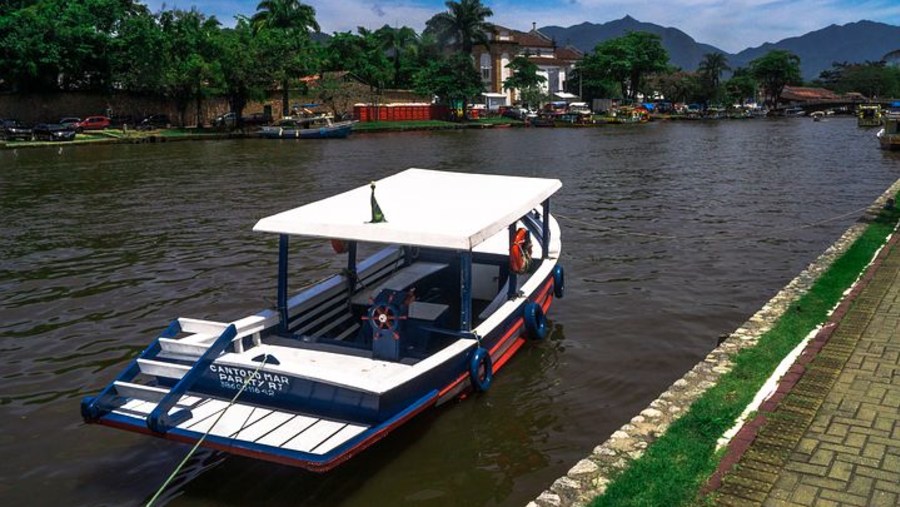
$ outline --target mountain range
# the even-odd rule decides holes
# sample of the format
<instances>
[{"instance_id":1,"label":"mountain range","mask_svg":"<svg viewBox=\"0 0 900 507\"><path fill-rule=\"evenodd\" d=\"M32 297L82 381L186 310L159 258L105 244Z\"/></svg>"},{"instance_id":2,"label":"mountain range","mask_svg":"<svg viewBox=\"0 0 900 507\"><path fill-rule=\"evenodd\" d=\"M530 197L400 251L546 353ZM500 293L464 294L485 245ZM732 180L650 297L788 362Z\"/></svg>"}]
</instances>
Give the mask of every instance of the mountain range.
<instances>
[{"instance_id":1,"label":"mountain range","mask_svg":"<svg viewBox=\"0 0 900 507\"><path fill-rule=\"evenodd\" d=\"M832 25L797 37L793 37L751 48L732 54L708 44L700 43L679 29L639 21L628 15L621 19L599 24L587 22L569 27L547 26L538 29L544 34L554 39L561 45L571 45L584 52L590 52L601 42L624 35L630 31L645 31L661 36L662 44L669 54L671 64L690 71L696 70L705 53L721 53L726 55L731 68L746 67L750 61L776 49L788 50L800 57L803 80L815 80L823 70L830 69L834 62L861 63L867 61L877 61L890 51L900 49L900 27L882 23L864 20L843 25Z\"/></svg>"}]
</instances>

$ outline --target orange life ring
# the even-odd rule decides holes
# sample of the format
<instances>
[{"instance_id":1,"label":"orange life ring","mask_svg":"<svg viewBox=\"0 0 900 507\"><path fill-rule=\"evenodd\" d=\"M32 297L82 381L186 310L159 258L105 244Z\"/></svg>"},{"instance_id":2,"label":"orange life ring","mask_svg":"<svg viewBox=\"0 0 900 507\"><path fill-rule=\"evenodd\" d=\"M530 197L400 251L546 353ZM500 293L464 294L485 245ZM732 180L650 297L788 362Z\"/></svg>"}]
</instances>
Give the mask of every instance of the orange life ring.
<instances>
[{"instance_id":1,"label":"orange life ring","mask_svg":"<svg viewBox=\"0 0 900 507\"><path fill-rule=\"evenodd\" d=\"M339 239L331 239L331 245L335 253L340 254L346 253L348 248L347 242Z\"/></svg>"},{"instance_id":2,"label":"orange life ring","mask_svg":"<svg viewBox=\"0 0 900 507\"><path fill-rule=\"evenodd\" d=\"M510 269L513 273L520 274L527 272L530 267L531 263L532 246L530 236L525 228L518 228L515 237L514 241L510 247L510 254L509 265Z\"/></svg>"}]
</instances>

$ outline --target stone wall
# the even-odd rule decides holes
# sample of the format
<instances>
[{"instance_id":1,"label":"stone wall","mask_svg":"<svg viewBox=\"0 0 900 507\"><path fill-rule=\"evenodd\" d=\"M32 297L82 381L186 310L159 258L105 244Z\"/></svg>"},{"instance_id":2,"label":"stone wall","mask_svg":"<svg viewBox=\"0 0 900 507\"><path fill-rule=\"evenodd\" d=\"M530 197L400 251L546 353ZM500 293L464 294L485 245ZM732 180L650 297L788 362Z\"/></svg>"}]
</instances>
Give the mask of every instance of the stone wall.
<instances>
[{"instance_id":1,"label":"stone wall","mask_svg":"<svg viewBox=\"0 0 900 507\"><path fill-rule=\"evenodd\" d=\"M167 114L176 126L181 123L177 109L171 101L159 98L125 93L114 93L106 94L82 92L62 92L39 94L0 94L0 118L15 118L27 123L54 122L64 117L74 116L82 118L94 115L130 116L134 122L152 114ZM424 98L406 90L386 90L377 95L367 86L352 86L350 91L334 104L338 114L352 112L354 103L369 103L373 102L388 103L422 102ZM282 95L280 91L274 90L269 92L263 101L255 101L248 104L242 114L263 113L265 106L271 106L273 117L280 118L282 109ZM203 123L209 125L216 117L229 111L231 106L224 99L214 98L203 101L200 113ZM289 108L295 104L319 103L317 98L292 91L289 98ZM192 103L186 108L185 126L194 126L196 122L196 106ZM330 104L325 109L331 109Z\"/></svg>"},{"instance_id":2,"label":"stone wall","mask_svg":"<svg viewBox=\"0 0 900 507\"><path fill-rule=\"evenodd\" d=\"M605 492L612 476L626 469L633 460L641 456L650 444L654 441L698 399L733 367L731 357L741 350L755 345L761 336L772 327L792 303L804 295L837 258L841 256L865 230L867 223L876 217L886 202L900 191L900 180L898 180L872 204L858 222L850 227L839 239L756 313L691 370L673 384L646 408L610 436L608 440L594 448L591 454L579 462L527 506L532 507L562 507L587 505L594 498Z\"/></svg>"}]
</instances>

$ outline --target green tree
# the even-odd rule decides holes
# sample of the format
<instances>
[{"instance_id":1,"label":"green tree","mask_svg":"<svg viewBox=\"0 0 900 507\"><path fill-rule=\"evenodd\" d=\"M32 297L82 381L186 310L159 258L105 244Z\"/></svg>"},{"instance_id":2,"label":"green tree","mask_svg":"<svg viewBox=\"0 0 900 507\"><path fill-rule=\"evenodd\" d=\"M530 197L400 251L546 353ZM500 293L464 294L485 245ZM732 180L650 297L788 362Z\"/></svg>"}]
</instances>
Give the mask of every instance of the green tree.
<instances>
[{"instance_id":1,"label":"green tree","mask_svg":"<svg viewBox=\"0 0 900 507\"><path fill-rule=\"evenodd\" d=\"M731 78L724 85L726 93L732 103L737 102L744 105L748 99L755 99L758 89L757 83L747 68L737 68L734 72Z\"/></svg>"},{"instance_id":2,"label":"green tree","mask_svg":"<svg viewBox=\"0 0 900 507\"><path fill-rule=\"evenodd\" d=\"M545 82L546 78L538 74L538 69L537 65L529 60L527 54L514 57L506 67L513 72L503 83L503 89L508 90L515 89L519 91L520 98L527 106L539 106L544 94L541 88L541 84Z\"/></svg>"},{"instance_id":3,"label":"green tree","mask_svg":"<svg viewBox=\"0 0 900 507\"><path fill-rule=\"evenodd\" d=\"M271 81L271 77L277 70L278 65L269 58L268 48L273 44L266 40L268 33L254 34L250 21L245 17L238 17L236 25L233 29L226 29L221 32L218 41L222 79L221 91L229 103L231 109L236 115L237 127L241 128L243 111L249 100L262 100L265 96L265 92Z\"/></svg>"},{"instance_id":4,"label":"green tree","mask_svg":"<svg viewBox=\"0 0 900 507\"><path fill-rule=\"evenodd\" d=\"M620 84L612 79L607 78L599 71L592 67L592 62L583 60L578 62L566 81L566 91L580 96L585 100L589 102L596 98L600 99L611 98L622 98Z\"/></svg>"},{"instance_id":5,"label":"green tree","mask_svg":"<svg viewBox=\"0 0 900 507\"><path fill-rule=\"evenodd\" d=\"M77 2L61 0L46 0L39 2L15 2L19 9L4 8L10 13L0 16L0 75L7 88L23 91L84 90L106 90L112 87L110 62L113 40L125 20L138 13L146 12L146 8L130 0L84 0Z\"/></svg>"},{"instance_id":6,"label":"green tree","mask_svg":"<svg viewBox=\"0 0 900 507\"><path fill-rule=\"evenodd\" d=\"M311 56L310 31L319 32L320 28L315 18L315 9L297 0L262 0L257 6L256 12L251 19L252 26L258 32L263 31L280 32L285 45L279 53L283 56L283 64L277 71L282 90L282 114L286 117L289 113L289 88L292 77L308 72L312 65Z\"/></svg>"},{"instance_id":7,"label":"green tree","mask_svg":"<svg viewBox=\"0 0 900 507\"><path fill-rule=\"evenodd\" d=\"M160 15L160 24L166 40L163 80L164 94L174 102L179 114L179 123L184 127L186 110L189 103L193 100L197 107L197 123L201 124L200 109L202 101L216 87L215 80L220 76L216 40L220 24L215 17L208 17L193 7L190 11L177 10L163 11Z\"/></svg>"},{"instance_id":8,"label":"green tree","mask_svg":"<svg viewBox=\"0 0 900 507\"><path fill-rule=\"evenodd\" d=\"M665 72L655 73L648 75L647 79L649 87L660 93L669 101L674 103L679 102L683 103L692 102L698 99L702 93L701 77L696 73L683 71L679 69L670 69Z\"/></svg>"},{"instance_id":9,"label":"green tree","mask_svg":"<svg viewBox=\"0 0 900 507\"><path fill-rule=\"evenodd\" d=\"M483 88L481 77L472 64L471 59L468 55L460 53L446 58L435 60L431 62L417 73L414 79L414 87L417 92L426 95L436 95L443 102L451 105L455 102L467 102L469 98L473 97L482 92Z\"/></svg>"},{"instance_id":10,"label":"green tree","mask_svg":"<svg viewBox=\"0 0 900 507\"><path fill-rule=\"evenodd\" d=\"M774 50L750 62L750 73L763 87L765 94L765 102L773 107L777 105L785 86L789 84L797 84L802 82L800 71L800 58L792 53L785 50Z\"/></svg>"},{"instance_id":11,"label":"green tree","mask_svg":"<svg viewBox=\"0 0 900 507\"><path fill-rule=\"evenodd\" d=\"M386 86L394 72L393 67L387 57L381 43L372 32L362 27L358 27L358 36L349 32L335 33L324 50L322 70L329 71L347 71L363 81L380 90Z\"/></svg>"},{"instance_id":12,"label":"green tree","mask_svg":"<svg viewBox=\"0 0 900 507\"><path fill-rule=\"evenodd\" d=\"M398 28L393 28L388 25L384 25L383 27L375 31L373 35L379 43L381 48L389 56L393 63L393 79L391 84L393 88L402 88L408 86L411 82L411 74L403 72L404 68L403 61L405 61L417 43L418 37L415 31L411 28L405 26Z\"/></svg>"},{"instance_id":13,"label":"green tree","mask_svg":"<svg viewBox=\"0 0 900 507\"><path fill-rule=\"evenodd\" d=\"M858 92L868 97L874 98L879 97L900 97L900 68L893 66L887 66L884 61L852 64L846 62L833 64L832 69L824 71L820 74L820 80L824 86L839 93Z\"/></svg>"},{"instance_id":14,"label":"green tree","mask_svg":"<svg viewBox=\"0 0 900 507\"><path fill-rule=\"evenodd\" d=\"M427 21L425 32L433 34L441 44L448 45L461 51L467 55L471 55L474 47L478 45L488 46L489 35L495 27L485 20L493 15L493 11L482 4L480 0L448 0L445 4L448 10L437 14Z\"/></svg>"},{"instance_id":15,"label":"green tree","mask_svg":"<svg viewBox=\"0 0 900 507\"><path fill-rule=\"evenodd\" d=\"M608 40L598 45L593 53L586 55L581 66L584 80L600 84L605 81L612 81L619 84L623 96L636 100L638 92L642 89L642 80L648 74L666 70L668 63L668 54L662 46L660 37L646 32L630 32L624 36Z\"/></svg>"},{"instance_id":16,"label":"green tree","mask_svg":"<svg viewBox=\"0 0 900 507\"><path fill-rule=\"evenodd\" d=\"M709 82L712 88L718 88L722 73L731 69L727 62L727 56L722 53L706 53L703 57L698 67L698 71L703 78Z\"/></svg>"},{"instance_id":17,"label":"green tree","mask_svg":"<svg viewBox=\"0 0 900 507\"><path fill-rule=\"evenodd\" d=\"M731 69L728 65L726 56L722 53L708 53L703 56L698 68L698 72L702 79L704 99L702 100L708 105L710 101L719 101L722 97L722 92L720 88L720 79L723 72Z\"/></svg>"},{"instance_id":18,"label":"green tree","mask_svg":"<svg viewBox=\"0 0 900 507\"><path fill-rule=\"evenodd\" d=\"M166 61L167 40L155 17L147 11L138 13L124 20L113 43L110 64L114 82L124 90L145 94L159 94L164 86L165 66L160 63Z\"/></svg>"}]
</instances>

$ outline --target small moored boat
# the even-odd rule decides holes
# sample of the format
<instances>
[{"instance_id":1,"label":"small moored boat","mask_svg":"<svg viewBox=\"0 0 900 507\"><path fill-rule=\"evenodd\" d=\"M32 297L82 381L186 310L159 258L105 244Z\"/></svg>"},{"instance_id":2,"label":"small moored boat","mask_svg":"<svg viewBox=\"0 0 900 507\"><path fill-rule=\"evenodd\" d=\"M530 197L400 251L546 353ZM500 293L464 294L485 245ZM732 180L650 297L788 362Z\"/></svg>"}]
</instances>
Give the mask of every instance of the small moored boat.
<instances>
[{"instance_id":1,"label":"small moored boat","mask_svg":"<svg viewBox=\"0 0 900 507\"><path fill-rule=\"evenodd\" d=\"M275 125L262 127L259 133L260 137L278 139L297 139L345 138L350 135L355 120L348 120L335 122L332 115L326 114L320 114L296 118L286 118L280 121Z\"/></svg>"},{"instance_id":2,"label":"small moored boat","mask_svg":"<svg viewBox=\"0 0 900 507\"><path fill-rule=\"evenodd\" d=\"M878 131L876 135L879 141L881 148L888 150L900 150L900 113L888 113L883 118L884 127Z\"/></svg>"},{"instance_id":3,"label":"small moored boat","mask_svg":"<svg viewBox=\"0 0 900 507\"><path fill-rule=\"evenodd\" d=\"M178 317L98 395L82 400L81 411L86 421L261 459L321 471L331 469L385 436L421 412L470 391L486 391L494 375L529 339L541 339L549 332L545 314L555 298L564 296L564 274L557 262L561 251L560 230L550 211L550 197L562 186L558 180L409 169L377 182L259 220L253 230L279 235L276 306L228 323ZM291 296L289 242L295 235L331 240L334 251L346 256L345 270ZM364 247L376 251L364 260L356 261Z\"/></svg>"},{"instance_id":4,"label":"small moored boat","mask_svg":"<svg viewBox=\"0 0 900 507\"><path fill-rule=\"evenodd\" d=\"M858 108L858 127L876 127L881 125L882 117L880 104L861 104Z\"/></svg>"}]
</instances>

